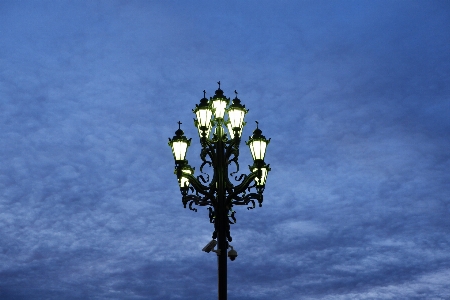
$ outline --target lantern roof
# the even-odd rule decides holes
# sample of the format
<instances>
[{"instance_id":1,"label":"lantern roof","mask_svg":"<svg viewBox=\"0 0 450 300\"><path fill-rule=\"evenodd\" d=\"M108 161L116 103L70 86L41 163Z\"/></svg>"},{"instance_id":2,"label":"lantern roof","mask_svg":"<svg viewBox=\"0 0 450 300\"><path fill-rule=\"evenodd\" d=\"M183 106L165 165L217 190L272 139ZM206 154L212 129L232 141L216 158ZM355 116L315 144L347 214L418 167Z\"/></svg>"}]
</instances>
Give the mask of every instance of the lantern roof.
<instances>
[{"instance_id":1,"label":"lantern roof","mask_svg":"<svg viewBox=\"0 0 450 300\"><path fill-rule=\"evenodd\" d=\"M270 142L270 138L268 141L264 135L262 135L262 131L259 129L258 125L259 125L258 121L255 121L257 125L257 128L253 131L253 135L250 137L248 138L251 140L266 140L268 144Z\"/></svg>"},{"instance_id":2,"label":"lantern roof","mask_svg":"<svg viewBox=\"0 0 450 300\"><path fill-rule=\"evenodd\" d=\"M204 96L201 100L200 98L200 104L196 104L196 109L194 111L199 109L208 108L209 108L209 103L207 98L206 97L206 92L204 89L203 94L204 92Z\"/></svg>"},{"instance_id":3,"label":"lantern roof","mask_svg":"<svg viewBox=\"0 0 450 300\"><path fill-rule=\"evenodd\" d=\"M232 108L236 108L247 111L249 110L244 107L246 106L241 104L241 100L237 97L237 92L236 90L234 91L236 95L234 99L233 98L232 103L228 109L229 110L234 109Z\"/></svg>"},{"instance_id":4,"label":"lantern roof","mask_svg":"<svg viewBox=\"0 0 450 300\"><path fill-rule=\"evenodd\" d=\"M226 100L226 95L225 97L223 90L221 90L220 85L220 81L217 82L219 86L217 90L215 91L215 95L210 99L214 100L216 99L225 98Z\"/></svg>"},{"instance_id":5,"label":"lantern roof","mask_svg":"<svg viewBox=\"0 0 450 300\"><path fill-rule=\"evenodd\" d=\"M175 131L175 135L171 141L185 140L186 140L188 139L184 136L184 132L185 131L181 130L181 124L182 124L179 120L178 124L179 126L178 130Z\"/></svg>"}]
</instances>

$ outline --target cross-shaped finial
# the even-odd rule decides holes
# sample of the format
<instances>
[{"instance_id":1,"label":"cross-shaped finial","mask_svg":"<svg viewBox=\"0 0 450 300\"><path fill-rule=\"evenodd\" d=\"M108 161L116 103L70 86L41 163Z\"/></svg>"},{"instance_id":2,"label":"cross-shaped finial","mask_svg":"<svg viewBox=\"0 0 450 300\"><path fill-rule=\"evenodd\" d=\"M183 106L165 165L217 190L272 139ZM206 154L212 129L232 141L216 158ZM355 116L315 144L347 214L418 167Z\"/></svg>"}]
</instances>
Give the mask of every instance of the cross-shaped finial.
<instances>
[{"instance_id":1,"label":"cross-shaped finial","mask_svg":"<svg viewBox=\"0 0 450 300\"><path fill-rule=\"evenodd\" d=\"M206 97L206 92L207 91L203 90L204 96L205 99Z\"/></svg>"},{"instance_id":2,"label":"cross-shaped finial","mask_svg":"<svg viewBox=\"0 0 450 300\"><path fill-rule=\"evenodd\" d=\"M178 120L179 129L181 129L181 124L183 124L179 121Z\"/></svg>"},{"instance_id":3,"label":"cross-shaped finial","mask_svg":"<svg viewBox=\"0 0 450 300\"><path fill-rule=\"evenodd\" d=\"M219 90L220 88L220 81L217 82L219 86Z\"/></svg>"},{"instance_id":4,"label":"cross-shaped finial","mask_svg":"<svg viewBox=\"0 0 450 300\"><path fill-rule=\"evenodd\" d=\"M258 126L259 122L257 121L255 121L257 125L257 128L258 130Z\"/></svg>"}]
</instances>

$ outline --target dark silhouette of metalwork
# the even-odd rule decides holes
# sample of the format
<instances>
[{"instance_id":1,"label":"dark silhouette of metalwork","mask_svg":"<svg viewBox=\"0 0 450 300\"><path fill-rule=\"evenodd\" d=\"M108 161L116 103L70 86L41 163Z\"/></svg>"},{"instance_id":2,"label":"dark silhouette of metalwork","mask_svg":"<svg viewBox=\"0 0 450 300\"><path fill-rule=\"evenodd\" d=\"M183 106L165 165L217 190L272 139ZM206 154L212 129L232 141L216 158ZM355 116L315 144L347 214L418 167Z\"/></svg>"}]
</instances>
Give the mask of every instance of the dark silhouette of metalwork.
<instances>
[{"instance_id":1,"label":"dark silhouette of metalwork","mask_svg":"<svg viewBox=\"0 0 450 300\"><path fill-rule=\"evenodd\" d=\"M214 223L213 239L203 250L207 252L214 251L218 257L218 288L219 300L227 299L227 251L231 247L228 256L231 260L235 260L237 253L229 243L232 239L230 232L230 225L236 222L235 212L232 208L236 205L244 205L250 210L256 208L256 202L262 207L263 197L267 175L271 168L264 161L266 147L271 142L264 137L256 121L257 127L246 143L250 148L254 163L249 168L251 173L238 175L240 168L238 160L242 130L245 125L244 118L248 111L238 98L237 90L230 106L230 98L226 98L218 81L219 88L215 91L215 95L208 100L204 89L204 96L193 111L196 115L194 123L198 130L202 148L200 155L202 163L199 169L201 174L194 177L194 170L185 158L191 139L187 139L181 129L182 122L178 122L179 127L173 138L169 140L175 160L175 173L178 179L184 207L197 212L197 206L207 206L210 223ZM204 170L206 166L212 169L212 176ZM217 245L218 250L212 250ZM230 174L230 168L234 169Z\"/></svg>"}]
</instances>

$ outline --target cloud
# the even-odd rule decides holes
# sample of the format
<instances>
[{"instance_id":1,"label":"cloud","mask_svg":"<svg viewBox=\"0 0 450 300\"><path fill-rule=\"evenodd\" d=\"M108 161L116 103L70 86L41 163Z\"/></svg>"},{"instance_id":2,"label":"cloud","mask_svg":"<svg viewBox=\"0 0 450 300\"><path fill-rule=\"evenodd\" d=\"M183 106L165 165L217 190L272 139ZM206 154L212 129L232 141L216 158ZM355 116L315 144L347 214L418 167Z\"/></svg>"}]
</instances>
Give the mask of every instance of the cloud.
<instances>
[{"instance_id":1,"label":"cloud","mask_svg":"<svg viewBox=\"0 0 450 300\"><path fill-rule=\"evenodd\" d=\"M250 135L257 119L264 134L272 139L265 159L271 166L262 208L249 211L242 207L236 208L237 223L232 226L233 245L240 255L229 267L229 298L250 299L347 299L446 298L449 292L444 280L448 275L448 226L449 112L447 79L449 75L448 15L442 4L352 3L341 5L330 3L294 3L287 0L282 6L271 3L187 4L109 3L29 2L0 5L2 36L0 43L0 234L0 298L5 299L147 299L207 299L216 294L216 256L199 251L210 240L213 229L202 206L197 213L182 208L167 138L172 136L180 119L185 133L194 140L187 157L194 166L199 166L199 144L191 110L203 95L212 96L219 79L227 97L237 88L242 102L250 109L243 137ZM240 157L242 170L252 160L243 142Z\"/></svg>"}]
</instances>

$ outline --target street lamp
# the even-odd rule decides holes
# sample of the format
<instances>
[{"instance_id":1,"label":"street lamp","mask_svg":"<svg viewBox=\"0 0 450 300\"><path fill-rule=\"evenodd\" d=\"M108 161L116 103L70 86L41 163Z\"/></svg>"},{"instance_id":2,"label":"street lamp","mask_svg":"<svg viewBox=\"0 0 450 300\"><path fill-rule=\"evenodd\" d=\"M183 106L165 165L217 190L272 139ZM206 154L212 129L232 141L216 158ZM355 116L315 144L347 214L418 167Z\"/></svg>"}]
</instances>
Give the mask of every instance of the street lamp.
<instances>
[{"instance_id":1,"label":"street lamp","mask_svg":"<svg viewBox=\"0 0 450 300\"><path fill-rule=\"evenodd\" d=\"M173 138L168 140L175 159L175 169L182 196L183 205L194 211L198 209L192 206L208 206L210 223L214 223L213 240L202 250L207 252L214 251L218 257L218 288L219 300L227 300L227 249L231 248L228 255L232 261L237 257L237 253L231 245L230 224L236 223L234 205L246 205L248 209L254 209L256 200L262 206L263 196L267 175L270 170L270 166L265 164L264 160L266 148L270 141L263 136L257 121L257 126L247 143L250 148L254 163L249 168L251 173L247 174L236 175L239 171L238 157L242 131L245 125L244 118L248 111L237 97L237 93L230 106L230 99L226 97L221 89L219 80L219 88L215 91L215 95L208 100L205 91L203 97L193 110L196 116L194 123L198 131L202 148L200 155L202 162L200 169L201 175L194 177L194 170L188 163L185 156L191 140L187 139L181 129L181 122ZM228 173L230 164L235 164L235 172ZM205 166L212 168L212 176L204 171ZM225 131L225 127L228 131L228 136ZM213 250L216 245L218 249Z\"/></svg>"}]
</instances>

